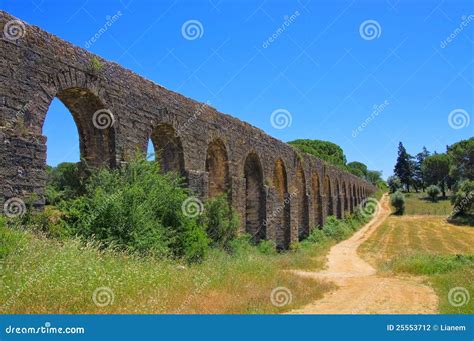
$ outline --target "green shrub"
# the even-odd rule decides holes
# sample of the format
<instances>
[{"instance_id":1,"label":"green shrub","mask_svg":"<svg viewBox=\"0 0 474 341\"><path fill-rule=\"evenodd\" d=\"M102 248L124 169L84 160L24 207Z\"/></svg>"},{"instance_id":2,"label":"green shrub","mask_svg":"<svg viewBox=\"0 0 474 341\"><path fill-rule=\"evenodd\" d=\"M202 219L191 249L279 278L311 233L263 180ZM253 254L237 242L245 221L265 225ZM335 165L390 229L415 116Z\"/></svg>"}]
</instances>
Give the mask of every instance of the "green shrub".
<instances>
[{"instance_id":1,"label":"green shrub","mask_svg":"<svg viewBox=\"0 0 474 341\"><path fill-rule=\"evenodd\" d=\"M313 243L321 243L327 240L328 238L324 232L323 231L323 230L318 227L315 227L311 232L306 240Z\"/></svg>"},{"instance_id":2,"label":"green shrub","mask_svg":"<svg viewBox=\"0 0 474 341\"><path fill-rule=\"evenodd\" d=\"M204 230L197 223L196 218L186 216L182 209L182 204L188 197L188 192L182 187L182 180L171 174L161 174L157 162L150 162L143 159L136 159L118 169L101 169L92 173L85 184L85 194L77 198L61 202L60 206L65 213L65 219L72 228L73 232L87 239L93 238L101 242L104 247L110 246L143 254L150 254L160 257L184 257L191 261L197 261L205 256L208 246L208 241Z\"/></svg>"},{"instance_id":3,"label":"green shrub","mask_svg":"<svg viewBox=\"0 0 474 341\"><path fill-rule=\"evenodd\" d=\"M209 200L205 203L204 212L201 217L201 222L204 227L207 234L213 245L225 249L229 247L229 242L237 236L238 229L240 225L240 218L236 212L228 202L227 195L223 194Z\"/></svg>"},{"instance_id":4,"label":"green shrub","mask_svg":"<svg viewBox=\"0 0 474 341\"><path fill-rule=\"evenodd\" d=\"M432 202L436 202L438 198L438 197L441 193L441 189L437 186L435 185L431 185L427 187L426 191L428 195L428 196Z\"/></svg>"},{"instance_id":5,"label":"green shrub","mask_svg":"<svg viewBox=\"0 0 474 341\"><path fill-rule=\"evenodd\" d=\"M330 216L327 220L323 227L323 231L327 237L328 237L337 241L340 241L344 239L351 234L352 230L351 229L344 221L336 219L334 216Z\"/></svg>"},{"instance_id":6,"label":"green shrub","mask_svg":"<svg viewBox=\"0 0 474 341\"><path fill-rule=\"evenodd\" d=\"M274 255L278 253L276 248L276 244L272 241L266 240L262 240L258 243L257 247L260 253L267 255Z\"/></svg>"},{"instance_id":7,"label":"green shrub","mask_svg":"<svg viewBox=\"0 0 474 341\"><path fill-rule=\"evenodd\" d=\"M27 238L24 232L13 229L7 227L4 219L0 216L0 268L4 259L10 254L19 250L26 246L27 242Z\"/></svg>"},{"instance_id":8,"label":"green shrub","mask_svg":"<svg viewBox=\"0 0 474 341\"><path fill-rule=\"evenodd\" d=\"M404 194L399 191L397 191L391 195L391 203L392 205L395 209L395 214L401 215L404 213L405 209L405 199Z\"/></svg>"},{"instance_id":9,"label":"green shrub","mask_svg":"<svg viewBox=\"0 0 474 341\"><path fill-rule=\"evenodd\" d=\"M452 197L452 202L454 207L452 215L453 216L474 215L474 180L465 180L459 184L458 188L455 193Z\"/></svg>"},{"instance_id":10,"label":"green shrub","mask_svg":"<svg viewBox=\"0 0 474 341\"><path fill-rule=\"evenodd\" d=\"M64 213L60 210L52 206L46 206L43 212L36 212L29 214L30 210L25 214L21 220L22 226L25 226L32 230L40 233L52 238L59 238L59 239L67 237L71 235L71 231L69 228L67 223L64 219Z\"/></svg>"}]
</instances>

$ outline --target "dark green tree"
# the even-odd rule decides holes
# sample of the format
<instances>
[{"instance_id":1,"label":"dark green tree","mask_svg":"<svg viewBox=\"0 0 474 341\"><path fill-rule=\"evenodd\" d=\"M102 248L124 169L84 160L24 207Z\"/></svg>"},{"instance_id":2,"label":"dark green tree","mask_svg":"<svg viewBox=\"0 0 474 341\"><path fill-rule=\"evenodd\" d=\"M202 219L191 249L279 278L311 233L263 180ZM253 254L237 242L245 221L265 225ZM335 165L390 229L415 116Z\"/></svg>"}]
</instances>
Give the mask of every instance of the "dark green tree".
<instances>
[{"instance_id":1,"label":"dark green tree","mask_svg":"<svg viewBox=\"0 0 474 341\"><path fill-rule=\"evenodd\" d=\"M318 140L300 139L293 141L287 143L295 147L299 150L315 156L329 163L344 169L346 168L346 158L343 151L341 147L331 142Z\"/></svg>"},{"instance_id":2,"label":"dark green tree","mask_svg":"<svg viewBox=\"0 0 474 341\"><path fill-rule=\"evenodd\" d=\"M399 178L401 182L409 193L410 185L412 181L412 166L410 162L411 156L407 152L401 141L400 141L398 148L398 156L396 164L394 168L394 174Z\"/></svg>"},{"instance_id":3,"label":"dark green tree","mask_svg":"<svg viewBox=\"0 0 474 341\"><path fill-rule=\"evenodd\" d=\"M422 168L423 176L426 181L427 185L436 185L440 187L442 191L444 197L446 197L446 187L447 179L449 175L450 165L450 157L446 154L434 154L434 155L427 157L422 164Z\"/></svg>"},{"instance_id":4,"label":"dark green tree","mask_svg":"<svg viewBox=\"0 0 474 341\"><path fill-rule=\"evenodd\" d=\"M425 181L423 177L422 166L424 160L429 156L430 156L430 152L425 148L427 147L423 147L423 150L415 156L416 161L415 162L413 166L413 181L415 185L416 186L424 191L426 186Z\"/></svg>"},{"instance_id":5,"label":"dark green tree","mask_svg":"<svg viewBox=\"0 0 474 341\"><path fill-rule=\"evenodd\" d=\"M449 174L452 179L452 181L458 183L464 180L474 180L474 137L467 140L463 140L454 144L448 148L448 154L451 160L450 170Z\"/></svg>"}]
</instances>

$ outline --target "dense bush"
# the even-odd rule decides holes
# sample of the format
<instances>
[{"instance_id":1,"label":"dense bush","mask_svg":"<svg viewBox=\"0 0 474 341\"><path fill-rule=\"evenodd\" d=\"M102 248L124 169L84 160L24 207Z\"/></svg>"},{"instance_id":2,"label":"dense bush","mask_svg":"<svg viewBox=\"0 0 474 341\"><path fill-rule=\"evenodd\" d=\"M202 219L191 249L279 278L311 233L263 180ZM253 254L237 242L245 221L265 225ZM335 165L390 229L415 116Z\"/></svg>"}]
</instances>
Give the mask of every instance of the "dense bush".
<instances>
[{"instance_id":1,"label":"dense bush","mask_svg":"<svg viewBox=\"0 0 474 341\"><path fill-rule=\"evenodd\" d=\"M401 215L404 213L405 209L405 199L404 194L399 191L397 191L391 195L391 203L392 205L395 209L395 214Z\"/></svg>"},{"instance_id":2,"label":"dense bush","mask_svg":"<svg viewBox=\"0 0 474 341\"><path fill-rule=\"evenodd\" d=\"M458 188L455 193L452 197L452 202L454 206L452 216L462 215L474 215L474 181L470 180L465 180L459 184Z\"/></svg>"},{"instance_id":3,"label":"dense bush","mask_svg":"<svg viewBox=\"0 0 474 341\"><path fill-rule=\"evenodd\" d=\"M208 240L204 230L198 224L195 218L186 216L182 209L182 204L188 197L187 191L182 187L181 180L173 175L160 173L158 163L140 159L132 161L121 168L112 170L106 169L97 170L87 180L84 187L85 194L77 198L61 202L60 206L65 213L65 219L75 233L83 237L96 239L106 246L111 246L136 252L161 256L184 257L191 261L196 261L204 257L208 246Z\"/></svg>"},{"instance_id":4,"label":"dense bush","mask_svg":"<svg viewBox=\"0 0 474 341\"><path fill-rule=\"evenodd\" d=\"M84 186L83 181L85 174L85 170L81 170L81 167L79 163L66 163L68 162L59 164L55 167L47 166L47 185L45 190L46 204L57 204L61 200L67 200L78 196L84 193Z\"/></svg>"},{"instance_id":5,"label":"dense bush","mask_svg":"<svg viewBox=\"0 0 474 341\"><path fill-rule=\"evenodd\" d=\"M237 235L238 229L240 225L240 219L234 208L230 205L226 194L221 195L210 199L205 203L204 212L202 215L200 222L203 225L208 236L214 245L223 248L227 249L230 241L234 239Z\"/></svg>"},{"instance_id":6,"label":"dense bush","mask_svg":"<svg viewBox=\"0 0 474 341\"><path fill-rule=\"evenodd\" d=\"M427 187L426 191L428 195L428 196L432 202L436 202L438 198L438 197L441 193L441 189L437 186L435 185L431 185Z\"/></svg>"}]
</instances>

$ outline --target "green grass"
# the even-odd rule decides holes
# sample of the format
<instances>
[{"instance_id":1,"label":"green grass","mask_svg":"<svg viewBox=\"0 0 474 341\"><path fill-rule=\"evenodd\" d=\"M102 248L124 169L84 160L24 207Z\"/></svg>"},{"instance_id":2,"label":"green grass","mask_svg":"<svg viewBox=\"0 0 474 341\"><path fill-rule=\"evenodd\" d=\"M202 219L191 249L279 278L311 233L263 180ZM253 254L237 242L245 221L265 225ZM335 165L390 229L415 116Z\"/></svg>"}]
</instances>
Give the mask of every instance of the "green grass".
<instances>
[{"instance_id":1,"label":"green grass","mask_svg":"<svg viewBox=\"0 0 474 341\"><path fill-rule=\"evenodd\" d=\"M405 215L438 215L447 216L451 214L452 210L452 206L449 198L441 198L436 202L431 202L428 197L426 193L421 192L419 193L404 193L406 200L406 204Z\"/></svg>"},{"instance_id":2,"label":"green grass","mask_svg":"<svg viewBox=\"0 0 474 341\"><path fill-rule=\"evenodd\" d=\"M474 254L466 255L443 255L425 254L421 253L396 258L391 261L389 268L396 273L406 273L414 275L424 275L428 277L428 281L433 287L439 297L439 312L445 314L474 314L474 299L470 296L474 295ZM456 302L460 304L465 301L464 305L456 306ZM461 301L456 301L456 292L458 292L458 299ZM454 305L450 303L454 301Z\"/></svg>"},{"instance_id":3,"label":"green grass","mask_svg":"<svg viewBox=\"0 0 474 341\"><path fill-rule=\"evenodd\" d=\"M298 276L288 271L293 269L316 270L323 268L328 249L337 242L321 231L311 235L315 242L306 241L292 245L292 250L284 253L277 253L271 249L250 245L243 236L231 242L233 252L229 253L213 248L203 262L184 265L177 260L153 258L102 247L93 243L86 244L77 239L52 239L35 232L5 226L0 219L0 264L2 268L0 279L0 313L20 314L25 313L47 314L54 313L199 313L281 313L304 305L321 298L327 292L336 288L331 282ZM271 291L278 287L288 288L292 296L291 303L282 307L274 306L270 299ZM95 290L103 287L109 288L115 297L113 303L103 307L97 306L92 299ZM332 229L350 229L351 234L366 222L367 218L360 216L332 224Z\"/></svg>"}]
</instances>

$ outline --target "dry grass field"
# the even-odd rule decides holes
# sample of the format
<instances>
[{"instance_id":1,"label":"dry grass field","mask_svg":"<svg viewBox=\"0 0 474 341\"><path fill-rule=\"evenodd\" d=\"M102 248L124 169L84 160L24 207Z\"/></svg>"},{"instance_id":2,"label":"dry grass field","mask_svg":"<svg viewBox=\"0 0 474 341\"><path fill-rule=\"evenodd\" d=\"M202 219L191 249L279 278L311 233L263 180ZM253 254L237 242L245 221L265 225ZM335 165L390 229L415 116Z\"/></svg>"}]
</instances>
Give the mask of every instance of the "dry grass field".
<instances>
[{"instance_id":1,"label":"dry grass field","mask_svg":"<svg viewBox=\"0 0 474 341\"><path fill-rule=\"evenodd\" d=\"M424 276L427 283L434 288L439 298L439 312L444 313L474 313L474 298L472 297L464 304L456 306L449 302L449 293L456 288L464 288L470 297L474 295L474 227L453 225L447 222L447 214L443 215L439 213L446 209L448 201L441 201L437 203L432 203L422 199L420 195L413 195L407 199L407 208L403 216L390 216L357 251L365 259L387 275L395 274ZM410 216L409 212L416 213Z\"/></svg>"}]
</instances>

